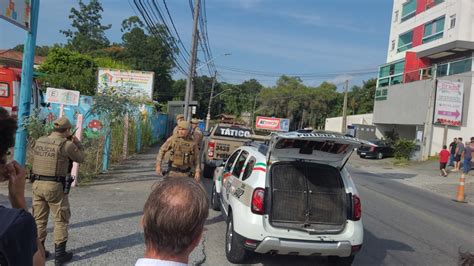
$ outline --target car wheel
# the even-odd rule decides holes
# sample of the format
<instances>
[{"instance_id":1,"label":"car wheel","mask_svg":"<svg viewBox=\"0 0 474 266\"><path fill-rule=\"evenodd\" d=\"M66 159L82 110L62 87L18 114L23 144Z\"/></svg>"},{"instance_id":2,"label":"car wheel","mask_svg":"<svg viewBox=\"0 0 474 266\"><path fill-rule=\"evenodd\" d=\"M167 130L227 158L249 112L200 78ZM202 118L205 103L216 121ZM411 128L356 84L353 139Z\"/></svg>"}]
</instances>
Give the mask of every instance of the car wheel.
<instances>
[{"instance_id":1,"label":"car wheel","mask_svg":"<svg viewBox=\"0 0 474 266\"><path fill-rule=\"evenodd\" d=\"M204 178L212 178L213 176L213 172L214 174L215 167L210 166L206 164L204 164L203 174Z\"/></svg>"},{"instance_id":2,"label":"car wheel","mask_svg":"<svg viewBox=\"0 0 474 266\"><path fill-rule=\"evenodd\" d=\"M216 211L219 211L220 209L219 196L216 191L216 187L214 181L213 184L211 196L211 208Z\"/></svg>"},{"instance_id":3,"label":"car wheel","mask_svg":"<svg viewBox=\"0 0 474 266\"><path fill-rule=\"evenodd\" d=\"M377 159L383 159L383 155L380 151L378 154L377 152Z\"/></svg>"},{"instance_id":4,"label":"car wheel","mask_svg":"<svg viewBox=\"0 0 474 266\"><path fill-rule=\"evenodd\" d=\"M230 212L227 224L226 237L225 246L226 256L229 262L237 264L241 264L245 262L249 255L250 251L246 250L244 247L243 239L239 235L235 233L233 225L233 220L232 215Z\"/></svg>"},{"instance_id":5,"label":"car wheel","mask_svg":"<svg viewBox=\"0 0 474 266\"><path fill-rule=\"evenodd\" d=\"M355 257L354 255L346 257L330 256L328 257L328 261L330 265L336 265L341 266L352 265L353 261Z\"/></svg>"}]
</instances>

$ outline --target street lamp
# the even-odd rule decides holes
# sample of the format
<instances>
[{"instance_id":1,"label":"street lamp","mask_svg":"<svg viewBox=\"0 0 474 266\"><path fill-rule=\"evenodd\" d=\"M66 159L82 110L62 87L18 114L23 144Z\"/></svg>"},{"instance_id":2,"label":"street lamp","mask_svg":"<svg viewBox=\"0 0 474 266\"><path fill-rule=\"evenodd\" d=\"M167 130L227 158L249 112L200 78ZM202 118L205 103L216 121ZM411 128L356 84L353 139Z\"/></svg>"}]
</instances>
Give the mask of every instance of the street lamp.
<instances>
[{"instance_id":1,"label":"street lamp","mask_svg":"<svg viewBox=\"0 0 474 266\"><path fill-rule=\"evenodd\" d=\"M193 94L192 92L193 90L192 83L188 78L188 82L186 88L185 100L184 113L185 118L186 122L191 120L191 116L189 110L189 104L191 100ZM191 74L198 70L207 65L218 57L232 55L229 53L225 53L214 57L208 60L199 66L194 69ZM216 76L215 78L214 76L214 82L215 80Z\"/></svg>"},{"instance_id":2,"label":"street lamp","mask_svg":"<svg viewBox=\"0 0 474 266\"><path fill-rule=\"evenodd\" d=\"M229 91L232 89L227 89L213 96L215 82L215 78L214 78L212 86L211 91L208 108L208 112L206 118L205 132L206 131L208 131L209 127L210 115L210 111L211 107L212 99L217 97L224 93L225 92ZM215 75L216 77L216 74Z\"/></svg>"}]
</instances>

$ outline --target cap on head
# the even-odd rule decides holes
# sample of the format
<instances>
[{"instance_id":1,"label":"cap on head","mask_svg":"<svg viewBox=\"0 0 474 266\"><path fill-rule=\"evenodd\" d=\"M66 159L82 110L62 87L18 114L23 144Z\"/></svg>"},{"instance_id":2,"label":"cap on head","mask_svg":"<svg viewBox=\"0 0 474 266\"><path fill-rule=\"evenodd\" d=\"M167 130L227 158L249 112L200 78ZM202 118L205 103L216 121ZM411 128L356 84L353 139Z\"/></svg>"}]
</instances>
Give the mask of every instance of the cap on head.
<instances>
[{"instance_id":1,"label":"cap on head","mask_svg":"<svg viewBox=\"0 0 474 266\"><path fill-rule=\"evenodd\" d=\"M187 121L180 121L178 124L178 128L180 129L184 129L189 130L190 126L190 123Z\"/></svg>"},{"instance_id":2,"label":"cap on head","mask_svg":"<svg viewBox=\"0 0 474 266\"><path fill-rule=\"evenodd\" d=\"M68 129L72 128L72 126L70 122L67 118L63 116L57 119L53 122L54 126L54 129Z\"/></svg>"},{"instance_id":3,"label":"cap on head","mask_svg":"<svg viewBox=\"0 0 474 266\"><path fill-rule=\"evenodd\" d=\"M199 124L199 119L193 118L191 121L192 124Z\"/></svg>"},{"instance_id":4,"label":"cap on head","mask_svg":"<svg viewBox=\"0 0 474 266\"><path fill-rule=\"evenodd\" d=\"M184 119L184 115L183 114L179 114L177 115L176 116L176 120L183 120Z\"/></svg>"}]
</instances>

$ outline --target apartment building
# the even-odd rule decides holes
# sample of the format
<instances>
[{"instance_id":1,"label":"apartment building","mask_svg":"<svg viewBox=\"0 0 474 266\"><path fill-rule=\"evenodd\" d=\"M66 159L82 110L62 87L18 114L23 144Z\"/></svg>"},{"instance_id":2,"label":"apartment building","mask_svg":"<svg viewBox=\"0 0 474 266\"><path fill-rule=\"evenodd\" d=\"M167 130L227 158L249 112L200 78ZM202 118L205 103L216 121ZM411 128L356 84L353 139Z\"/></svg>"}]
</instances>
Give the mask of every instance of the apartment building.
<instances>
[{"instance_id":1,"label":"apartment building","mask_svg":"<svg viewBox=\"0 0 474 266\"><path fill-rule=\"evenodd\" d=\"M393 131L401 137L416 140L420 148L420 158L424 159L438 152L444 143L455 137L469 138L474 135L474 95L472 91L474 74L473 69L474 45L474 0L394 0L391 22L390 37L388 41L387 62L379 68L374 110L374 123L381 132ZM456 95L444 95L440 88L453 85L457 88Z\"/></svg>"}]
</instances>

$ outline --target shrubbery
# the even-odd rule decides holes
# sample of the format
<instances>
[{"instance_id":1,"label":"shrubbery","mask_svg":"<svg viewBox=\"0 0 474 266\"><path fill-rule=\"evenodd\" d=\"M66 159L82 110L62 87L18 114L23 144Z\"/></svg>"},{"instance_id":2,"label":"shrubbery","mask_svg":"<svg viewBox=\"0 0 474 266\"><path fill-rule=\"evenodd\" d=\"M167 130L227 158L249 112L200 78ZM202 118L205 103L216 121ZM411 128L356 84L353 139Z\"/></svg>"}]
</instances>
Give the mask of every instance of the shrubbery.
<instances>
[{"instance_id":1,"label":"shrubbery","mask_svg":"<svg viewBox=\"0 0 474 266\"><path fill-rule=\"evenodd\" d=\"M396 159L405 159L409 160L412 153L414 152L415 148L415 143L411 140L404 139L400 139L395 142L394 149L394 155Z\"/></svg>"}]
</instances>

